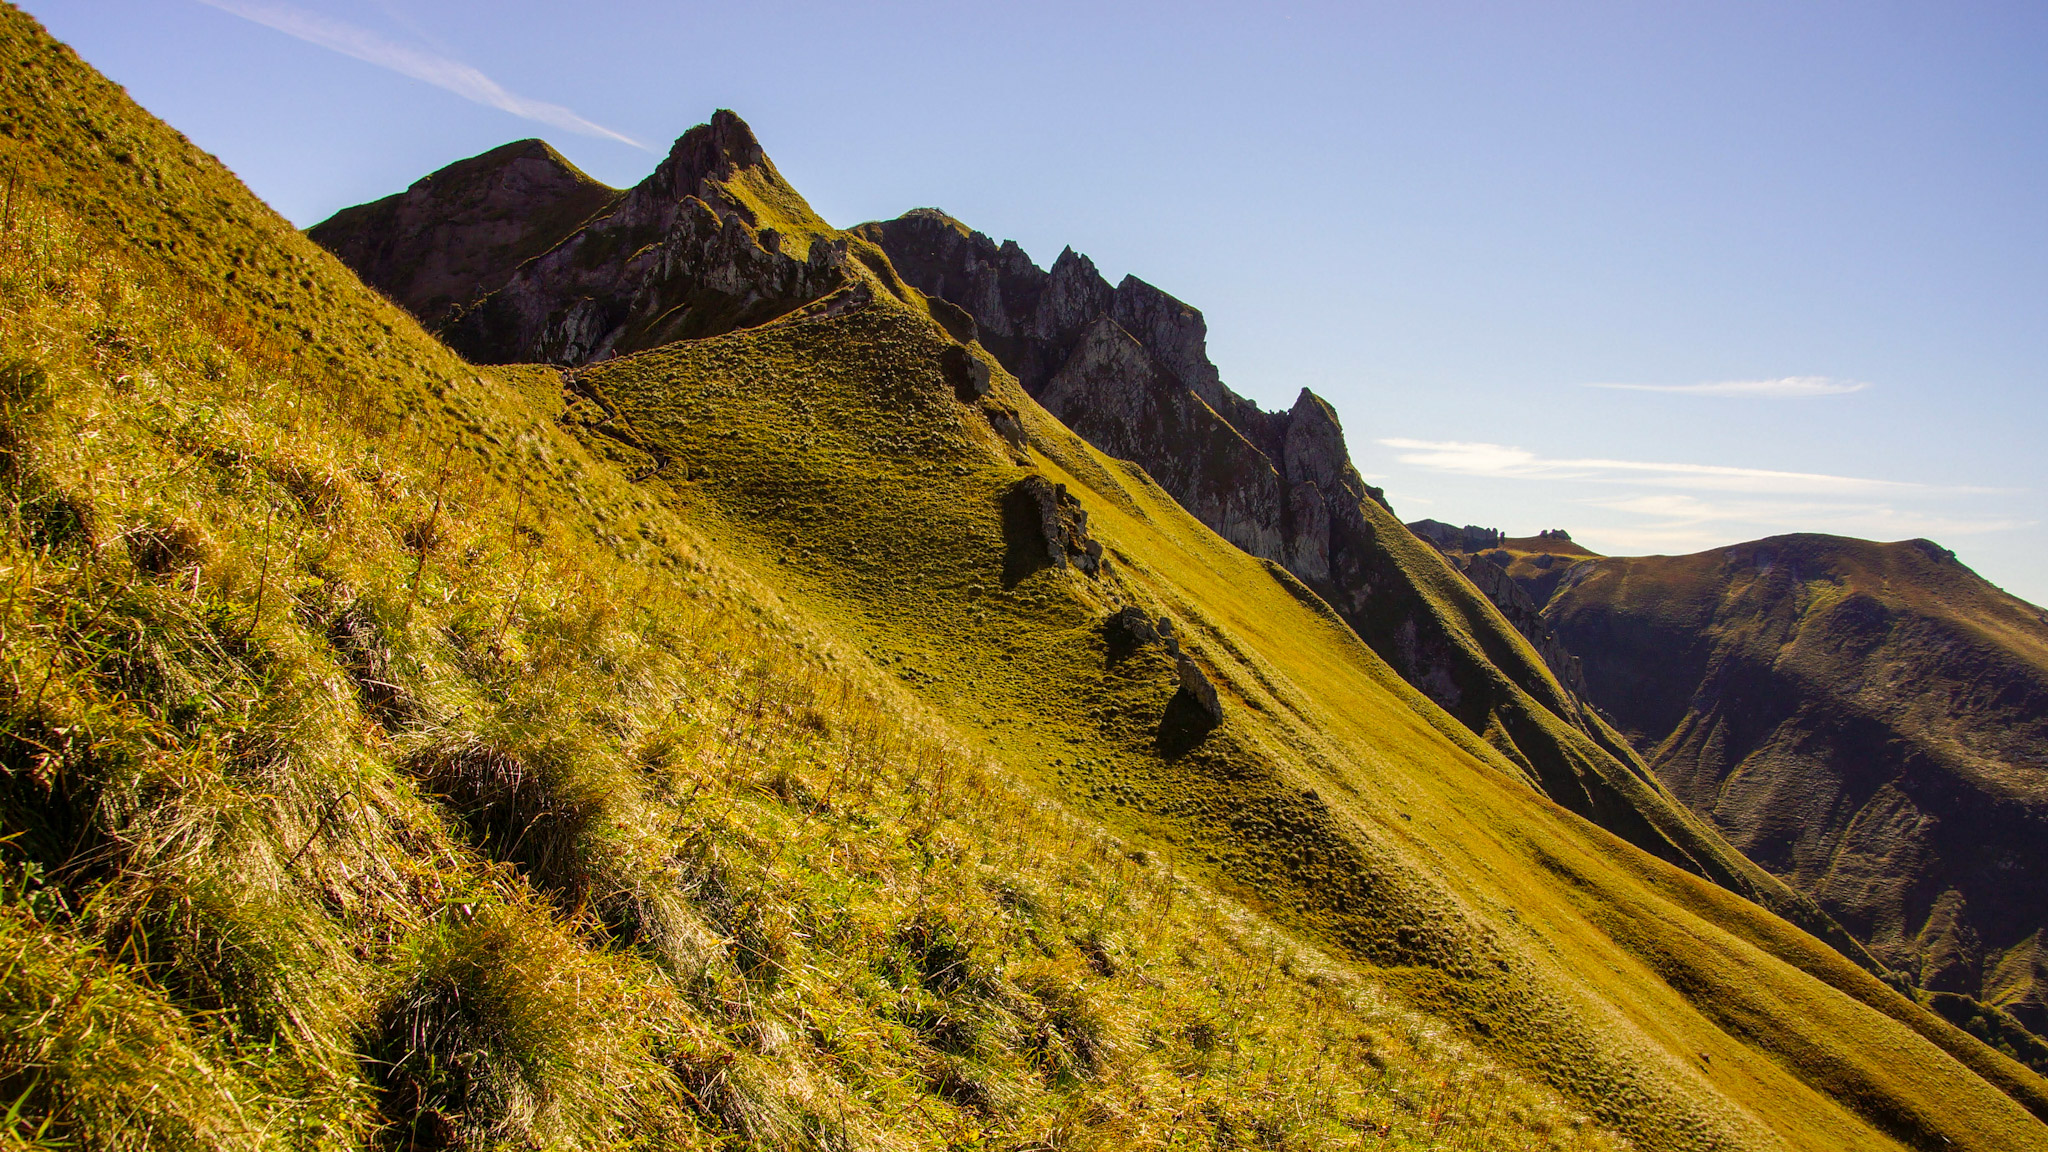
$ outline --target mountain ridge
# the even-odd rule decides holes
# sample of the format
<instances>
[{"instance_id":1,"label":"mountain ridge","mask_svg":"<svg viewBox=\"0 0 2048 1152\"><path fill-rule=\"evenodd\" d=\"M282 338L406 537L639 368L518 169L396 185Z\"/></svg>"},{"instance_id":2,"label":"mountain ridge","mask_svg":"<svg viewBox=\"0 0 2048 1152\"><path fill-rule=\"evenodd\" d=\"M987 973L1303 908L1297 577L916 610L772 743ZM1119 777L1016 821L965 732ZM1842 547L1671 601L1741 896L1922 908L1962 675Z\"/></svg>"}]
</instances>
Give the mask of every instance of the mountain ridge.
<instances>
[{"instance_id":1,"label":"mountain ridge","mask_svg":"<svg viewBox=\"0 0 2048 1152\"><path fill-rule=\"evenodd\" d=\"M874 643L937 708L983 714L986 747L1019 771L1087 802L1101 817L1172 845L1208 845L1218 881L1265 910L1399 973L1408 993L1543 1067L1538 1051L1566 1051L1630 1085L1622 1094L1652 1110L1628 1129L1655 1143L1748 1142L1743 1123L1647 1103L1678 1089L1655 1060L1626 1073L1544 964L1477 944L1494 930L1433 890L1442 882L1366 829L1404 828L1411 814L1353 808L1359 761L1295 724L1365 733L1308 705L1302 689L1362 660L1379 687L1410 703L1435 734L1499 773L1518 809L1537 778L1498 719L1478 730L1442 711L1360 640L1356 624L1280 564L1213 537L1227 552L1191 548L1181 505L1142 468L1105 459L1046 410L992 349L1003 342L1054 399L1129 401L1121 418L1092 426L1078 410L1065 414L1098 436L1150 420L1182 419L1220 448L1223 472L1248 464L1251 478L1316 466L1390 550L1395 577L1476 675L1505 679L1485 652L1507 653L1538 687L1571 708L1531 647L1464 578L1355 487L1334 415L1310 394L1295 408L1319 437L1287 438L1292 420L1265 414L1214 383L1218 402L1247 410L1240 430L1165 366L1204 364L1200 313L1132 277L1113 290L1071 250L1042 274L987 244L1031 301L1029 317L995 316L922 292L914 252L899 278L885 225L815 235L859 254L840 288L772 320L576 367L573 385L631 421L639 440L677 468L650 473L724 526L721 539L781 571L792 594ZM1609 825L1801 916L1867 965L1855 942L1664 797L1616 735L1585 719L1618 753L1539 708L1522 734L1603 758L1606 768L1543 783L1584 810L1607 801ZM1767 953L1917 1031L1932 1019L1805 935L1774 936L1749 903L1651 879L1656 897L1714 909L1701 924L1765 945ZM1711 987L1768 1013L1712 969L1744 952L1674 950L1633 935L1627 919L1580 908L1571 922L1634 950L1693 989ZM1111 621L1135 611L1178 663L1129 666L1157 692L1077 673ZM1000 505L1005 576L991 589L956 567L961 514L990 518ZM996 485L938 465L963 431L1022 471ZM1294 645L1342 620L1348 641L1311 666L1275 647L1269 618L1299 619ZM1011 742L999 716L1100 751L1074 760ZM998 610L1018 614L996 665L958 666ZM1845 1075L1875 1090L1870 1067L1762 1043L1823 1079ZM1211 701L1190 744L1147 713L1188 698ZM1726 1006L1695 990L1686 1008L1733 1028ZM1117 314L1171 346L1162 361L1114 319ZM1477 622L1490 647L1443 615L1448 602ZM1467 853L1500 833L1474 831L1441 842ZM909 488L846 478L910 469ZM1280 428L1280 468L1252 443ZM1216 613L1231 597L1266 604L1259 614ZM1590 874L1554 858L1547 866L1598 889ZM1255 566L1223 585L1196 573ZM1065 337L1091 352L1052 362ZM933 404L945 387L970 416ZM918 228L962 229L927 212ZM898 365L877 377L857 360ZM851 415L879 401L888 417ZM1472 961L1492 954L1499 977ZM1171 479L1173 457L1152 462ZM1346 790L1335 808L1324 786Z\"/></svg>"},{"instance_id":2,"label":"mountain ridge","mask_svg":"<svg viewBox=\"0 0 2048 1152\"><path fill-rule=\"evenodd\" d=\"M1205 351L1206 325L1199 311L1131 275L1112 289L1086 257L1066 248L1049 271L1039 271L1013 242L1000 245L935 209L919 209L895 220L855 228L889 255L908 283L969 312L984 343L1046 409L1106 452L1138 462L1204 523L1246 551L1276 561L1318 594L1408 681L1510 757L1545 794L1651 851L1791 916L1856 958L1861 949L1823 915L1708 834L1676 800L1666 795L1626 742L1576 701L1545 662L1558 651L1540 635L1527 639L1433 549L1420 546L1352 467L1335 411L1306 388L1287 412L1269 413L1227 389Z\"/></svg>"}]
</instances>

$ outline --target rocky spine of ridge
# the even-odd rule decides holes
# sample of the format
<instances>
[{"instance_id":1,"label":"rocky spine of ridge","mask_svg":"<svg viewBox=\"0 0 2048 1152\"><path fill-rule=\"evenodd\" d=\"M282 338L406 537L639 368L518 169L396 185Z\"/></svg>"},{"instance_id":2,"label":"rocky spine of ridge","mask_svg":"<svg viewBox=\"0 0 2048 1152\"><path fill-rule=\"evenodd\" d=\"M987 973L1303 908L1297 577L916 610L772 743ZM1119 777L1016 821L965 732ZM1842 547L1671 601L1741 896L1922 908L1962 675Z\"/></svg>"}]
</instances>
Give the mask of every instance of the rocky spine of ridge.
<instances>
[{"instance_id":1,"label":"rocky spine of ridge","mask_svg":"<svg viewBox=\"0 0 2048 1152\"><path fill-rule=\"evenodd\" d=\"M1357 576L1337 574L1357 564L1347 544L1372 532L1357 513L1360 502L1384 503L1380 491L1365 484L1350 462L1337 416L1327 403L1305 388L1287 412L1268 412L1226 388L1206 353L1206 324L1200 312L1132 275L1112 288L1087 257L1066 248L1048 271L1039 269L1013 241L1000 246L934 210L924 209L855 230L881 247L909 284L965 310L976 322L979 339L1047 410L1104 452L1140 463L1177 500L1224 538L1255 555L1277 561L1315 588L1353 586Z\"/></svg>"},{"instance_id":2,"label":"rocky spine of ridge","mask_svg":"<svg viewBox=\"0 0 2048 1152\"><path fill-rule=\"evenodd\" d=\"M1583 709L1488 599L1438 552L1410 535L1351 464L1337 417L1328 404L1305 389L1287 412L1267 412L1227 388L1206 353L1206 325L1199 311L1133 276L1112 287L1085 256L1065 249L1049 270L1040 270L1014 242L999 244L934 209L922 209L853 230L882 249L905 282L971 315L981 342L1049 412L1104 452L1138 463L1190 512L1231 543L1282 566L1323 599L1410 683L1521 765L1549 797L1658 856L1759 900L1868 964L1852 940L1810 906L1742 859L1656 784L1625 742Z\"/></svg>"},{"instance_id":3,"label":"rocky spine of ridge","mask_svg":"<svg viewBox=\"0 0 2048 1152\"><path fill-rule=\"evenodd\" d=\"M848 285L846 244L823 236L784 234L741 187L748 184L801 207L746 124L728 110L683 135L651 176L629 191L613 194L604 210L567 228L499 278L479 278L478 291L435 312L414 294L385 289L469 359L484 363L540 362L574 366L677 339L712 335L775 318ZM504 149L444 169L414 187L423 193L400 207L417 207L400 236L362 240L351 216L388 202L347 210L308 233L376 285L384 267L427 260L415 253L460 252L484 240L458 204L433 193L456 170L501 173L484 199L496 208L518 203L530 165L485 163ZM379 262L380 245L396 254Z\"/></svg>"},{"instance_id":4,"label":"rocky spine of ridge","mask_svg":"<svg viewBox=\"0 0 2048 1152\"><path fill-rule=\"evenodd\" d=\"M1431 519L1423 519L1405 525L1419 537L1428 541L1447 553L1460 552L1470 553L1498 547L1504 538L1502 530L1469 525L1461 527Z\"/></svg>"},{"instance_id":5,"label":"rocky spine of ridge","mask_svg":"<svg viewBox=\"0 0 2048 1152\"><path fill-rule=\"evenodd\" d=\"M1589 698L1581 660L1572 653L1541 613L1541 609L1526 589L1511 576L1507 568L1484 555L1448 554L1451 561L1531 644L1564 688L1581 700Z\"/></svg>"},{"instance_id":6,"label":"rocky spine of ridge","mask_svg":"<svg viewBox=\"0 0 2048 1152\"><path fill-rule=\"evenodd\" d=\"M1815 535L1790 535L1682 557L1596 558L1575 562L1543 611L1566 645L1583 659L1589 696L1635 742L1667 785L1751 858L1808 894L1960 1024L1980 1014L1964 999L1991 1004L2038 1034L2048 1034L2048 613L2000 592L1929 541L1882 544ZM2045 1048L2034 1050L2029 1062L2048 1067Z\"/></svg>"}]
</instances>

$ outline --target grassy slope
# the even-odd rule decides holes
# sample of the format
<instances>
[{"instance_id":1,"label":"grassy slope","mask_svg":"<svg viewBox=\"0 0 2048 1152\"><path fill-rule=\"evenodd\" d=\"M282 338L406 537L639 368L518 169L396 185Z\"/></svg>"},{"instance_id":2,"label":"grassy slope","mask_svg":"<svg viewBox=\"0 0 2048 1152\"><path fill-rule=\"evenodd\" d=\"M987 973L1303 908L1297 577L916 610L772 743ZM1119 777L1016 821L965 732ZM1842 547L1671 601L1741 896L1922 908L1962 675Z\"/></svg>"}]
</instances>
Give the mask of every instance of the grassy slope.
<instances>
[{"instance_id":1,"label":"grassy slope","mask_svg":"<svg viewBox=\"0 0 2048 1152\"><path fill-rule=\"evenodd\" d=\"M1277 917L1374 963L1405 990L1576 1093L1649 1147L1738 1146L1775 1137L1804 1148L1884 1147L1880 1126L1916 1142L2040 1143L2041 1128L1921 1037L1932 1038L2040 1109L2041 1083L1903 1000L1823 946L1749 905L1633 850L1535 796L1515 769L1410 690L1311 597L1196 524L1145 480L1074 439L1005 381L998 398L1025 413L1034 435L1031 461L1082 494L1119 575L1108 583L1047 569L1006 587L1000 495L1024 470L1004 465L979 415L953 400L935 365L944 338L915 309L878 291L876 305L832 319L806 318L609 362L583 373L676 461L671 499L723 524L728 548L859 639L944 712L980 722L979 742L1017 772L1072 797ZM1133 601L1170 614L1226 692L1232 719L1196 753L1165 760L1152 748L1151 727L1172 688L1164 661L1107 670L1095 628L1112 604Z\"/></svg>"},{"instance_id":2,"label":"grassy slope","mask_svg":"<svg viewBox=\"0 0 2048 1152\"><path fill-rule=\"evenodd\" d=\"M1329 584L1312 583L1370 645L1466 726L1523 769L1546 795L1652 853L1742 893L1829 941L1869 968L1878 965L1810 900L1746 859L1658 782L1627 742L1565 691L1535 649L1481 592L1374 499L1363 499L1358 509L1367 531L1346 538L1338 568L1352 573ZM1195 469L1228 490L1233 468L1263 459L1229 421L1259 421L1255 407L1234 395L1216 412L1192 393L1183 393L1173 407L1197 432L1154 429L1131 438L1083 425L1083 436L1115 453L1148 443L1176 456L1209 461ZM895 257L916 263L909 280L927 286L944 283L947 274L929 263L934 255L905 239L892 246ZM985 346L1016 372L1051 349L991 336ZM920 229L933 224L966 242L972 233L964 223L931 210L922 210ZM854 233L881 242L899 222L862 224ZM1178 493L1194 506L1208 499L1182 487ZM1150 448L1139 447L1140 463L1156 460ZM1199 445L1188 438L1216 435Z\"/></svg>"},{"instance_id":3,"label":"grassy slope","mask_svg":"<svg viewBox=\"0 0 2048 1152\"><path fill-rule=\"evenodd\" d=\"M1277 935L1009 778L870 664L729 562L561 429L555 376L530 369L477 375L12 9L0 9L0 512L0 812L8 845L0 875L0 1144L108 1148L354 1147L399 1124L423 1146L1156 1147L1252 1142L1603 1148L1614 1142L1547 1090L1495 1065L1331 959Z\"/></svg>"},{"instance_id":4,"label":"grassy slope","mask_svg":"<svg viewBox=\"0 0 2048 1152\"><path fill-rule=\"evenodd\" d=\"M1374 530L1379 568L1399 574L1378 586L1376 613L1361 628L1378 651L1393 651L1415 642L1414 618L1433 619L1444 642L1464 650L1462 658L1435 662L1459 677L1459 695L1484 709L1457 717L1538 782L1547 795L1642 848L1758 901L1869 965L1859 946L1810 901L1741 855L1657 779L1625 739L1596 714L1584 709L1561 685L1525 637L1433 547L1408 532L1390 511L1369 500L1360 507Z\"/></svg>"}]
</instances>

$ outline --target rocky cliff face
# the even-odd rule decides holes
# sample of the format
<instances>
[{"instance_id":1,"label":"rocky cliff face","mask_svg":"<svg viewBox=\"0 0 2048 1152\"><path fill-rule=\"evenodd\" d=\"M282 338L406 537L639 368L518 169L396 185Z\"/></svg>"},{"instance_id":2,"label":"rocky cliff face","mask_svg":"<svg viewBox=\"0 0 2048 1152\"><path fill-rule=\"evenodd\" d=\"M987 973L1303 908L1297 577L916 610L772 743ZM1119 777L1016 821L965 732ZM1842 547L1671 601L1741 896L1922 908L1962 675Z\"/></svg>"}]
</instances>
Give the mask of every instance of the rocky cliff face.
<instances>
[{"instance_id":1,"label":"rocky cliff face","mask_svg":"<svg viewBox=\"0 0 2048 1152\"><path fill-rule=\"evenodd\" d=\"M1566 646L1583 658L1588 693L1647 755L1659 777L1752 858L1806 892L1921 988L1988 1001L2041 1034L2048 1029L2048 614L1997 590L1926 540L1886 544L1797 534L1684 557L1586 559L1573 564L1544 612Z\"/></svg>"},{"instance_id":2,"label":"rocky cliff face","mask_svg":"<svg viewBox=\"0 0 2048 1152\"><path fill-rule=\"evenodd\" d=\"M748 127L736 115L724 110L680 138L652 176L627 192L609 194L598 212L557 229L533 225L520 245L487 245L497 234L470 219L474 214L512 212L528 200L554 213L557 200L528 196L534 187L563 196L564 176L549 176L523 153L508 160L497 151L439 172L399 198L397 207L371 212L389 201L347 210L309 232L373 284L402 286L386 289L466 356L483 363L538 362L575 365L683 338L704 336L764 322L848 285L846 248L782 179ZM406 277L386 269L443 267L488 269L468 291L457 274ZM484 208L472 214L435 189L437 182L466 189L482 184ZM397 235L380 239L372 225L387 217L407 223ZM457 170L490 174L457 181L442 177Z\"/></svg>"},{"instance_id":3,"label":"rocky cliff face","mask_svg":"<svg viewBox=\"0 0 2048 1152\"><path fill-rule=\"evenodd\" d=\"M1539 605L1525 588L1495 556L1451 553L1449 559L1532 645L1562 685L1576 697L1583 699L1588 695L1581 661L1568 648L1543 616Z\"/></svg>"},{"instance_id":4,"label":"rocky cliff face","mask_svg":"<svg viewBox=\"0 0 2048 1152\"><path fill-rule=\"evenodd\" d=\"M854 230L880 247L907 283L970 314L982 343L1050 413L1105 452L1140 464L1174 498L1226 540L1282 566L1333 607L1401 675L1480 736L1505 751L1550 797L1668 860L1745 892L1855 951L1843 934L1741 858L1658 786L1622 739L1579 704L1485 593L1402 526L1350 462L1339 422L1331 406L1305 389L1286 412L1268 412L1226 388L1206 353L1206 326L1199 311L1133 276L1112 287L1086 257L1067 249L1042 271L1012 241L999 244L934 210L924 209Z\"/></svg>"}]
</instances>

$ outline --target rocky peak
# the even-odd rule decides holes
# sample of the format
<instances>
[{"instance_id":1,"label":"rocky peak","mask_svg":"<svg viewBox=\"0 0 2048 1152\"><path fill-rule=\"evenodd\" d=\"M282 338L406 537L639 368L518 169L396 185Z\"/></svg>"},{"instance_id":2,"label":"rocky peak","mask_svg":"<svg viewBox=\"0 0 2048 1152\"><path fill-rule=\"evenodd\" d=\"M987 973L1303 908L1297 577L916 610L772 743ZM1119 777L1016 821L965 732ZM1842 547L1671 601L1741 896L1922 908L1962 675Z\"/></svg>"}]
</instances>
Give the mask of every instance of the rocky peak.
<instances>
[{"instance_id":1,"label":"rocky peak","mask_svg":"<svg viewBox=\"0 0 2048 1152\"><path fill-rule=\"evenodd\" d=\"M1108 313L1114 292L1089 258L1066 247L1053 265L1029 327L1031 334L1040 338L1064 342L1076 336L1093 320Z\"/></svg>"},{"instance_id":2,"label":"rocky peak","mask_svg":"<svg viewBox=\"0 0 2048 1152\"><path fill-rule=\"evenodd\" d=\"M314 229L312 236L419 316L460 352L476 361L580 364L682 338L706 336L771 320L848 286L847 247L780 177L748 125L729 110L718 110L709 122L686 131L652 175L623 195L586 179L542 144L521 141L436 174L399 197L346 211ZM398 272L418 265L410 281Z\"/></svg>"},{"instance_id":3,"label":"rocky peak","mask_svg":"<svg viewBox=\"0 0 2048 1152\"><path fill-rule=\"evenodd\" d=\"M1345 483L1354 472L1350 463L1341 425L1333 407L1304 387L1287 415L1282 453L1283 473L1295 483L1314 483L1326 494L1353 486Z\"/></svg>"},{"instance_id":4,"label":"rocky peak","mask_svg":"<svg viewBox=\"0 0 2048 1152\"><path fill-rule=\"evenodd\" d=\"M750 224L759 223L747 206L726 196L722 187L744 169L765 168L772 172L772 164L749 126L731 110L718 109L709 122L692 128L675 141L668 156L641 188L675 202L693 197L739 212Z\"/></svg>"}]
</instances>

